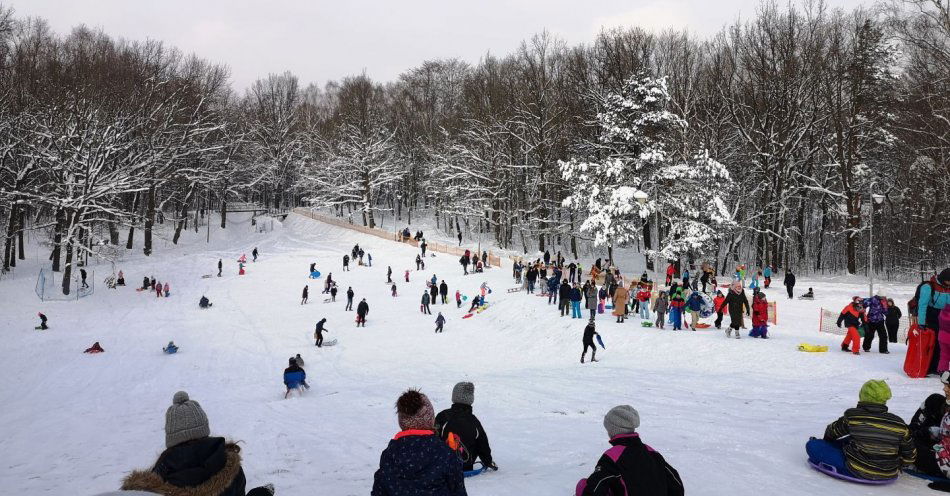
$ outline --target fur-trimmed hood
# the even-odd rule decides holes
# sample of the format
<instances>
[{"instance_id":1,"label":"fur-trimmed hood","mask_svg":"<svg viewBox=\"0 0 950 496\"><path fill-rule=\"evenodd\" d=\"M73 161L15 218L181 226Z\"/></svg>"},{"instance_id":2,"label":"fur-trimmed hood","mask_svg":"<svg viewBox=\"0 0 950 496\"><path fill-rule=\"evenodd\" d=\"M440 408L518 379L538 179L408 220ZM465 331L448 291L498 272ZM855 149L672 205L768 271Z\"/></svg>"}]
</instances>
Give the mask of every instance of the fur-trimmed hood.
<instances>
[{"instance_id":1,"label":"fur-trimmed hood","mask_svg":"<svg viewBox=\"0 0 950 496\"><path fill-rule=\"evenodd\" d=\"M241 464L240 447L232 442L227 442L224 446L226 460L222 469L218 471L196 486L177 486L164 479L160 472L161 456L155 468L148 470L140 470L134 471L124 478L121 489L146 491L160 494L166 496L211 496L228 495L233 493L243 495L245 482ZM169 449L181 449L182 444Z\"/></svg>"}]
</instances>

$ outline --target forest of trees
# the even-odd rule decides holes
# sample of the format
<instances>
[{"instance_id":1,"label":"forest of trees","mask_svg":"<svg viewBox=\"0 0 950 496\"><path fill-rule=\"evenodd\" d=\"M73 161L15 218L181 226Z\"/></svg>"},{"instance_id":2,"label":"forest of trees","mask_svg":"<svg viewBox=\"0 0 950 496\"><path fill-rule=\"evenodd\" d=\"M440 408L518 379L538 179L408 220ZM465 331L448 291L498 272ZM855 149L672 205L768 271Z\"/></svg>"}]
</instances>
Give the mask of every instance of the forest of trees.
<instances>
[{"instance_id":1,"label":"forest of trees","mask_svg":"<svg viewBox=\"0 0 950 496\"><path fill-rule=\"evenodd\" d=\"M0 227L3 231L3 271L24 258L23 233L32 230L48 243L51 269L66 273L101 245L152 252L157 218L174 225L174 242L208 210L226 211L227 202L250 201L276 208L311 206L330 209L365 225L389 228L410 223L414 212L433 215L442 230L492 238L500 247L527 252L550 249L577 255L580 246L636 246L648 254L716 261L723 270L735 260L815 271L862 273L874 253L873 267L895 277L950 263L950 4L945 0L895 0L846 13L816 4L794 7L763 2L756 14L703 39L682 31L650 32L634 26L603 31L588 43L570 47L549 32L535 34L506 56L486 55L476 63L453 59L431 60L404 71L396 81L377 82L360 73L322 86L304 85L291 73L268 75L239 95L232 89L227 68L154 41L125 41L80 25L68 34L54 33L42 19L23 18L0 6ZM649 195L641 205L631 193Z\"/></svg>"}]
</instances>

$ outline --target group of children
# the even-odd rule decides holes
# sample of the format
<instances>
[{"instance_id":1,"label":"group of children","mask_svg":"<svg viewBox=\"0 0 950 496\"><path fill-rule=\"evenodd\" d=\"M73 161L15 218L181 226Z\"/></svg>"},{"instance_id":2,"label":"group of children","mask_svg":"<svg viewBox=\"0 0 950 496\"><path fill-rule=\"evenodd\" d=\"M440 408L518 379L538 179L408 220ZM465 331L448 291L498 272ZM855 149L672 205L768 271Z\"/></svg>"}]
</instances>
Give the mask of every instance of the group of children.
<instances>
[{"instance_id":1,"label":"group of children","mask_svg":"<svg viewBox=\"0 0 950 496\"><path fill-rule=\"evenodd\" d=\"M170 284L166 281L163 286L160 281L157 281L153 275L151 279L147 277L143 277L143 284L141 288L142 291L151 291L155 292L157 297L170 297Z\"/></svg>"}]
</instances>

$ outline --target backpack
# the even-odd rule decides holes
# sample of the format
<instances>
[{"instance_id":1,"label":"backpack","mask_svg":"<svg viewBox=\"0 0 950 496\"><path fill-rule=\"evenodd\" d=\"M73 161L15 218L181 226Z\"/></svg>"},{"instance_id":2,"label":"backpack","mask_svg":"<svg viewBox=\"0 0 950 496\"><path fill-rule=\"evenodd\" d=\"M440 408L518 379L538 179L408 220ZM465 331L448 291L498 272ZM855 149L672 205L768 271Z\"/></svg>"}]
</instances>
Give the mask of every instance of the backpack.
<instances>
[{"instance_id":1,"label":"backpack","mask_svg":"<svg viewBox=\"0 0 950 496\"><path fill-rule=\"evenodd\" d=\"M921 290L925 285L930 284L930 281L925 281L920 283L915 290L914 296L908 301L907 306L909 315L916 315L918 311L918 301L920 296ZM932 295L934 294L932 290Z\"/></svg>"}]
</instances>

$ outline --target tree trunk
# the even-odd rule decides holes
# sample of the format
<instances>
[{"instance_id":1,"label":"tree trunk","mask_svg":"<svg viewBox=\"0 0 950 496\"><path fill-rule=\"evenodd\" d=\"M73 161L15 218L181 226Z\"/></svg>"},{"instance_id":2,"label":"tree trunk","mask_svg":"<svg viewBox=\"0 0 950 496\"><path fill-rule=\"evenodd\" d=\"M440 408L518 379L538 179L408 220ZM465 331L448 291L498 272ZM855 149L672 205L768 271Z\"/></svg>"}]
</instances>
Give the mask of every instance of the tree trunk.
<instances>
[{"instance_id":1,"label":"tree trunk","mask_svg":"<svg viewBox=\"0 0 950 496\"><path fill-rule=\"evenodd\" d=\"M147 194L147 199L144 234L144 247L143 251L146 256L150 256L152 252L152 231L154 223L155 209L155 186L153 181L149 187Z\"/></svg>"},{"instance_id":2,"label":"tree trunk","mask_svg":"<svg viewBox=\"0 0 950 496\"><path fill-rule=\"evenodd\" d=\"M226 184L221 197L220 213L221 211L221 220L220 227L225 230L226 227L227 201L226 197L227 193L227 188Z\"/></svg>"},{"instance_id":3,"label":"tree trunk","mask_svg":"<svg viewBox=\"0 0 950 496\"><path fill-rule=\"evenodd\" d=\"M25 260L24 239L24 235L26 224L26 208L20 208L20 216L18 226L18 258L21 260Z\"/></svg>"},{"instance_id":4,"label":"tree trunk","mask_svg":"<svg viewBox=\"0 0 950 496\"><path fill-rule=\"evenodd\" d=\"M190 185L179 211L177 217L175 233L173 237L173 244L177 244L180 238L181 233L184 227L187 216L187 210L188 206L192 200L196 189L196 185L194 183Z\"/></svg>"},{"instance_id":5,"label":"tree trunk","mask_svg":"<svg viewBox=\"0 0 950 496\"><path fill-rule=\"evenodd\" d=\"M62 247L62 236L64 228L64 212L61 210L57 210L56 215L56 223L54 230L53 248L50 257L52 264L52 271L56 272L60 272L60 267Z\"/></svg>"},{"instance_id":6,"label":"tree trunk","mask_svg":"<svg viewBox=\"0 0 950 496\"><path fill-rule=\"evenodd\" d=\"M69 212L66 216L66 220L64 228L66 235L65 249L66 253L62 281L62 291L65 296L70 294L71 277L73 258L73 245L74 231L72 227L75 221L75 214Z\"/></svg>"},{"instance_id":7,"label":"tree trunk","mask_svg":"<svg viewBox=\"0 0 950 496\"><path fill-rule=\"evenodd\" d=\"M17 203L13 203L8 216L7 229L4 251L3 270L6 271L15 266L15 257L13 251L15 250L14 243L14 235L16 231L16 225L19 217L18 212L19 206Z\"/></svg>"}]
</instances>

